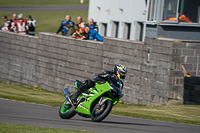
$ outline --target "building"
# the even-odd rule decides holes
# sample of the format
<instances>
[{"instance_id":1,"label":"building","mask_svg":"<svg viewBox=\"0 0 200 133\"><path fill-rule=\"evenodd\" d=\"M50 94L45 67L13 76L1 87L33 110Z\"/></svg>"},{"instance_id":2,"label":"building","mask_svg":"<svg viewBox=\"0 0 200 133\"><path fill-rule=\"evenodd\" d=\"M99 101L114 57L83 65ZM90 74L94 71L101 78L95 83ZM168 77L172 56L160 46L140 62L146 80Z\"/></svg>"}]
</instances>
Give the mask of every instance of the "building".
<instances>
[{"instance_id":1,"label":"building","mask_svg":"<svg viewBox=\"0 0 200 133\"><path fill-rule=\"evenodd\" d=\"M99 25L99 31L102 36L106 36L134 40L142 40L143 36L143 25L146 19L146 15L147 1L143 0L94 0L90 0L89 3L89 9L88 18L93 18L95 22Z\"/></svg>"},{"instance_id":2,"label":"building","mask_svg":"<svg viewBox=\"0 0 200 133\"><path fill-rule=\"evenodd\" d=\"M139 41L143 41L145 37L152 38L163 37L168 38L172 38L186 40L200 40L200 0L122 0L90 0L89 5L89 9L88 18L94 18L94 20L99 26L99 31L101 35L106 36L127 39Z\"/></svg>"}]
</instances>

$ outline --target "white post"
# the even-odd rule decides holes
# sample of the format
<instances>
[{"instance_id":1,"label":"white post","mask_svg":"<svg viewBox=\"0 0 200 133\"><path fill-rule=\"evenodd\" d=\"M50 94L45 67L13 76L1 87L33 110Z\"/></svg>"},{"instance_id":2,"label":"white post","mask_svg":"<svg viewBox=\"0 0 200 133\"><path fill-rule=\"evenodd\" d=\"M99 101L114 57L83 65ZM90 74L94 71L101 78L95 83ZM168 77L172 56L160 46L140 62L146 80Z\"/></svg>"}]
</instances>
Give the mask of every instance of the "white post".
<instances>
[{"instance_id":1,"label":"white post","mask_svg":"<svg viewBox=\"0 0 200 133\"><path fill-rule=\"evenodd\" d=\"M84 2L84 0L80 0L80 3L83 4Z\"/></svg>"}]
</instances>

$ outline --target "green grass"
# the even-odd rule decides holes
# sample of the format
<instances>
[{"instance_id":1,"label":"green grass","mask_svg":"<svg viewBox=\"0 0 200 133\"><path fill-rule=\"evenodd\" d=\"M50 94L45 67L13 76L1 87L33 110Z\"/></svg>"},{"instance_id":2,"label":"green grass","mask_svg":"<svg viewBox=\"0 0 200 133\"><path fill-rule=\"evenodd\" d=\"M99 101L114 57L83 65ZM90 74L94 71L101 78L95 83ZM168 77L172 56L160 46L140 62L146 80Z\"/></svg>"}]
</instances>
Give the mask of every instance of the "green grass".
<instances>
[{"instance_id":1,"label":"green grass","mask_svg":"<svg viewBox=\"0 0 200 133\"><path fill-rule=\"evenodd\" d=\"M184 123L191 124L200 125L200 106L194 105L167 105L149 106L137 106L122 104L117 104L117 105L113 107L113 109L111 113L113 114L125 116L135 117L140 118L157 120L175 122L180 123Z\"/></svg>"},{"instance_id":2,"label":"green grass","mask_svg":"<svg viewBox=\"0 0 200 133\"><path fill-rule=\"evenodd\" d=\"M40 88L36 86L34 87L19 85L13 85L5 83L0 83L0 97L12 100L23 101L36 103L48 105L56 107L59 107L65 99L64 94L58 93L54 93L49 91L43 90Z\"/></svg>"},{"instance_id":3,"label":"green grass","mask_svg":"<svg viewBox=\"0 0 200 133\"><path fill-rule=\"evenodd\" d=\"M40 5L44 6L49 5L83 5L81 4L80 4L80 0L0 0L0 6L26 6L28 5L33 6ZM90 0L84 0L83 6L84 5L88 5L89 1Z\"/></svg>"},{"instance_id":4,"label":"green grass","mask_svg":"<svg viewBox=\"0 0 200 133\"><path fill-rule=\"evenodd\" d=\"M200 125L200 106L198 105L174 105L146 106L142 105L136 106L129 104L120 103L115 106L114 106L112 111L111 114L127 116L141 118L166 121L174 122L191 124ZM15 85L11 84L3 83L0 82L0 97L3 98L21 101L37 103L58 107L61 105L65 98L64 98L63 94L59 93L55 93L43 90L41 88L37 87L32 87L20 85Z\"/></svg>"},{"instance_id":5,"label":"green grass","mask_svg":"<svg viewBox=\"0 0 200 133\"><path fill-rule=\"evenodd\" d=\"M43 127L32 126L24 125L20 125L6 124L0 123L0 133L14 133L12 132L17 133L91 133L93 132L84 131L86 130L81 131L75 130L57 129L53 128L49 127L51 128Z\"/></svg>"},{"instance_id":6,"label":"green grass","mask_svg":"<svg viewBox=\"0 0 200 133\"><path fill-rule=\"evenodd\" d=\"M4 25L3 24L3 20L1 16L7 15L10 20L12 18L12 14L16 13L17 14L22 13L24 15L24 19L28 19L25 17L28 15L32 15L30 16L34 17L32 18L37 20L36 27L36 34L38 34L40 32L48 32L55 33L58 29L61 23L61 21L65 20L65 16L68 14L72 16L72 22L73 20L76 24L77 22L77 16L82 16L84 22L87 22L88 12L89 11L32 11L30 12L0 12L0 26Z\"/></svg>"}]
</instances>

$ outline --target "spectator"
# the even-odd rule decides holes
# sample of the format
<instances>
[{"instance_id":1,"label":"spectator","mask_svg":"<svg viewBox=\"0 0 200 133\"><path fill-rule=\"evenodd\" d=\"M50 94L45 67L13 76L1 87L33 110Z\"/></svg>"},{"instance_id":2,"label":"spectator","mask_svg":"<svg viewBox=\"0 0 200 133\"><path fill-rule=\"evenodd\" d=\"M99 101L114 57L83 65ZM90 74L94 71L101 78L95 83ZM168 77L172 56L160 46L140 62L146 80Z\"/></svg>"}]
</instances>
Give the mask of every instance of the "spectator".
<instances>
[{"instance_id":1,"label":"spectator","mask_svg":"<svg viewBox=\"0 0 200 133\"><path fill-rule=\"evenodd\" d=\"M89 26L87 27L86 28L86 34L88 31L89 39L90 40L99 41L103 41L103 39L100 35L100 33L99 35L97 31L93 29L91 30Z\"/></svg>"},{"instance_id":2,"label":"spectator","mask_svg":"<svg viewBox=\"0 0 200 133\"><path fill-rule=\"evenodd\" d=\"M13 32L16 32L17 33L16 25L15 27L14 25L17 20L17 15L15 14L11 15L14 17L10 20L10 27L13 27L13 29L9 31Z\"/></svg>"},{"instance_id":3,"label":"spectator","mask_svg":"<svg viewBox=\"0 0 200 133\"><path fill-rule=\"evenodd\" d=\"M72 26L68 23L66 25L66 29L68 30L66 36L72 36L72 35L75 31L74 27Z\"/></svg>"},{"instance_id":4,"label":"spectator","mask_svg":"<svg viewBox=\"0 0 200 133\"><path fill-rule=\"evenodd\" d=\"M6 15L5 14L2 18L4 19L4 24L1 28L1 30L5 31L9 31L10 25L10 20L8 20Z\"/></svg>"},{"instance_id":5,"label":"spectator","mask_svg":"<svg viewBox=\"0 0 200 133\"><path fill-rule=\"evenodd\" d=\"M27 18L28 28L29 26L28 30L29 28L28 33L29 35L33 35L34 36L35 35L36 21L34 18L33 20L31 15L28 15Z\"/></svg>"},{"instance_id":6,"label":"spectator","mask_svg":"<svg viewBox=\"0 0 200 133\"><path fill-rule=\"evenodd\" d=\"M11 31L14 27L15 26L16 26L17 32L18 33L23 34L27 34L28 29L28 25L26 20L24 19L23 18L23 14L18 14L18 19L15 23L14 26L11 27Z\"/></svg>"},{"instance_id":7,"label":"spectator","mask_svg":"<svg viewBox=\"0 0 200 133\"><path fill-rule=\"evenodd\" d=\"M90 30L96 30L98 33L98 25L94 24L94 21L91 17L88 21L88 25L90 26Z\"/></svg>"},{"instance_id":8,"label":"spectator","mask_svg":"<svg viewBox=\"0 0 200 133\"><path fill-rule=\"evenodd\" d=\"M86 25L84 37L83 35L82 39L84 40L88 40L89 38L90 27L87 25Z\"/></svg>"},{"instance_id":9,"label":"spectator","mask_svg":"<svg viewBox=\"0 0 200 133\"><path fill-rule=\"evenodd\" d=\"M62 21L60 26L57 32L53 34L56 35L61 31L62 31L62 35L66 35L67 34L67 30L66 26L68 22L71 26L72 28L74 26L74 22L72 21L71 20L71 16L70 15L66 15L65 19L67 20Z\"/></svg>"},{"instance_id":10,"label":"spectator","mask_svg":"<svg viewBox=\"0 0 200 133\"><path fill-rule=\"evenodd\" d=\"M77 19L79 27L80 28L85 28L85 24L82 20L82 17L80 16L78 16Z\"/></svg>"},{"instance_id":11,"label":"spectator","mask_svg":"<svg viewBox=\"0 0 200 133\"><path fill-rule=\"evenodd\" d=\"M72 37L77 38L82 38L83 37L85 33L85 30L82 26L80 29L78 24L77 23L74 27L76 32L74 33Z\"/></svg>"}]
</instances>

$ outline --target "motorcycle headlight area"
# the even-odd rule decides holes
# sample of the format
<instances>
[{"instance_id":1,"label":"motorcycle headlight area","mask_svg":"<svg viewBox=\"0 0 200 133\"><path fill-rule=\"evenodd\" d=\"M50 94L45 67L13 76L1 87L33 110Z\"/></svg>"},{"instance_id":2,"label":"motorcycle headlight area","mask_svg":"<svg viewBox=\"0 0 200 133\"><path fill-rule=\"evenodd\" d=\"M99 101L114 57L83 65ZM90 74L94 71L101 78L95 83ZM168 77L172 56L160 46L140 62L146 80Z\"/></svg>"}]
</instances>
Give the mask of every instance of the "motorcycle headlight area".
<instances>
[{"instance_id":1,"label":"motorcycle headlight area","mask_svg":"<svg viewBox=\"0 0 200 133\"><path fill-rule=\"evenodd\" d=\"M123 97L124 94L122 90L120 90L119 89L118 94L120 97L120 98Z\"/></svg>"},{"instance_id":2,"label":"motorcycle headlight area","mask_svg":"<svg viewBox=\"0 0 200 133\"><path fill-rule=\"evenodd\" d=\"M109 87L112 88L112 92L111 90L112 94L113 94L114 91L116 95L117 94L120 98L123 97L124 94L123 91L118 88L114 85L113 84L109 84Z\"/></svg>"}]
</instances>

